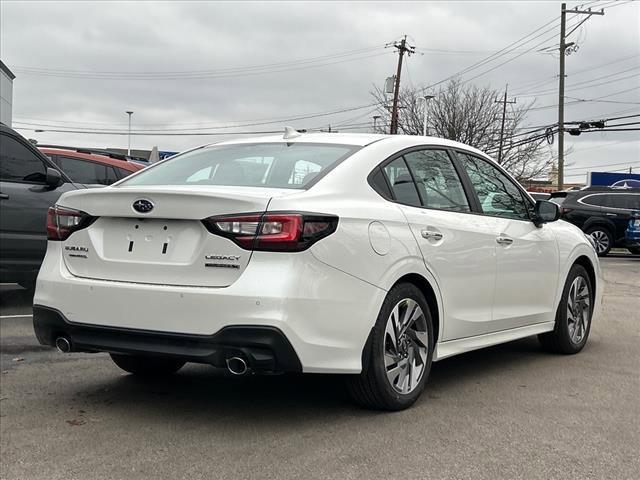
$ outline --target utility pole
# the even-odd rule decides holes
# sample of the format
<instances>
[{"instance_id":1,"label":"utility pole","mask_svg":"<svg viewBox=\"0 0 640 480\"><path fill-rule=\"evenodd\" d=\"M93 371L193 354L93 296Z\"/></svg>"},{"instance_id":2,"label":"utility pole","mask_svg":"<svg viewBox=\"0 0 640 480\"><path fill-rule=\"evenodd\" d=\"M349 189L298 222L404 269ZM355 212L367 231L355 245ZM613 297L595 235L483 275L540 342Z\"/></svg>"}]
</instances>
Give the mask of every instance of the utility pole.
<instances>
[{"instance_id":1,"label":"utility pole","mask_svg":"<svg viewBox=\"0 0 640 480\"><path fill-rule=\"evenodd\" d=\"M502 103L503 105L502 117L501 126L499 146L498 157L498 164L502 163L503 144L504 138L504 131L506 114L506 110L507 104L516 104L516 98L508 102L507 97L508 83L505 87L504 100L495 100L496 103Z\"/></svg>"},{"instance_id":2,"label":"utility pole","mask_svg":"<svg viewBox=\"0 0 640 480\"><path fill-rule=\"evenodd\" d=\"M128 146L127 155L130 156L131 154L131 120L132 114L135 112L131 111L125 111L128 115Z\"/></svg>"},{"instance_id":3,"label":"utility pole","mask_svg":"<svg viewBox=\"0 0 640 480\"><path fill-rule=\"evenodd\" d=\"M566 10L566 3L561 3L561 10L560 47L559 48L560 57L559 74L559 93L558 116L558 190L564 189L564 100L565 78L565 57L567 48L573 46L574 42L566 43L566 37L572 33L593 15L604 15L604 10L596 11L592 11L590 7L585 11L576 9L570 10ZM577 25L566 35L566 13L581 14L588 15L585 19Z\"/></svg>"},{"instance_id":4,"label":"utility pole","mask_svg":"<svg viewBox=\"0 0 640 480\"><path fill-rule=\"evenodd\" d=\"M399 43L395 42L393 46L397 49L399 54L398 61L394 92L390 128L390 134L397 134L398 126L398 103L400 87L400 83L403 59L404 54L407 53L408 56L415 52L415 47L407 44L407 37L406 34Z\"/></svg>"}]
</instances>

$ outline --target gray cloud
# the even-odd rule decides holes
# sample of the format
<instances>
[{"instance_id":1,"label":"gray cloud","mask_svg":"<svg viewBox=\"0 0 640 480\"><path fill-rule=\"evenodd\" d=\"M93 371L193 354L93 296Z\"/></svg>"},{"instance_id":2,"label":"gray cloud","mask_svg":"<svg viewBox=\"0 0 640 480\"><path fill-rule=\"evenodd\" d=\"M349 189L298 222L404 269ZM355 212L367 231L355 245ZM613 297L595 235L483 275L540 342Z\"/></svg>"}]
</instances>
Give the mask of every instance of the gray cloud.
<instances>
[{"instance_id":1,"label":"gray cloud","mask_svg":"<svg viewBox=\"0 0 640 480\"><path fill-rule=\"evenodd\" d=\"M471 54L425 51L408 59L403 81L417 85L432 84L482 59L558 16L560 7L556 2L418 2L414 3L320 2L103 2L1 2L0 56L17 73L14 85L14 121L100 128L126 128L125 110L133 109L136 128L164 128L231 123L325 111L372 103L370 93L373 83L380 85L395 69L396 56L381 46L405 33L421 48L480 52ZM640 57L574 76L572 72L627 56L640 55L640 5L636 3L608 8L605 16L592 18L573 36L581 50L567 59L568 92L572 84L640 65ZM18 66L98 72L164 72L214 70L299 60L380 45L373 57L325 66L277 73L216 78L155 80L65 78L27 75ZM567 160L581 166L640 160L640 137L636 131L567 137L575 152ZM500 89L508 82L512 92L527 93L526 82L557 75L558 56L531 52L473 81ZM23 132L44 142L105 146L125 146L127 137ZM134 137L132 144L141 148L181 149L220 137ZM567 107L566 119L596 118L612 112L633 109L633 104L586 103ZM592 98L640 86L638 76L626 80L567 94L579 98ZM367 109L321 118L289 122L300 128L339 123L362 115L358 122L371 120ZM554 108L533 112L529 120L532 125L551 124L557 120ZM524 50L548 38L544 45L558 43L556 30L519 49ZM610 100L640 102L639 90L615 96ZM554 94L538 97L536 106L552 105L558 101ZM280 129L282 124L252 127L253 130ZM532 90L539 91L556 88L554 82ZM534 100L520 95L518 102Z\"/></svg>"}]
</instances>

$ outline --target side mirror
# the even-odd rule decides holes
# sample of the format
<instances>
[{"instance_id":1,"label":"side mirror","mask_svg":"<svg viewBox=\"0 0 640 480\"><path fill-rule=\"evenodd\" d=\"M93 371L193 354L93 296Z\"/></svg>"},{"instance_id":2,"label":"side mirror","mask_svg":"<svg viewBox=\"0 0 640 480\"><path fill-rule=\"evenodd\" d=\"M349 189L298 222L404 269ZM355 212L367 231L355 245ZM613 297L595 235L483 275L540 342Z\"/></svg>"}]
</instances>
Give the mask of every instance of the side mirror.
<instances>
[{"instance_id":1,"label":"side mirror","mask_svg":"<svg viewBox=\"0 0 640 480\"><path fill-rule=\"evenodd\" d=\"M58 170L53 168L47 167L46 170L46 175L45 182L48 186L52 188L56 188L62 184L63 182L61 174Z\"/></svg>"},{"instance_id":2,"label":"side mirror","mask_svg":"<svg viewBox=\"0 0 640 480\"><path fill-rule=\"evenodd\" d=\"M536 226L540 227L542 224L557 221L561 215L559 206L556 203L544 200L538 200L535 205L534 212L534 217L533 221Z\"/></svg>"}]
</instances>

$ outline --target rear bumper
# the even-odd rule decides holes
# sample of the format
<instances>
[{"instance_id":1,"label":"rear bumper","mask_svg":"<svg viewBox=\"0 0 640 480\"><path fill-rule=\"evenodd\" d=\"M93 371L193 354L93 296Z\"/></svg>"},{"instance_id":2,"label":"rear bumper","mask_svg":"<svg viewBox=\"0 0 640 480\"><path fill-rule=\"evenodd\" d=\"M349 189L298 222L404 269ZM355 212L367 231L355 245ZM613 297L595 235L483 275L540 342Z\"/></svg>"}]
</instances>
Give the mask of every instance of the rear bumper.
<instances>
[{"instance_id":1,"label":"rear bumper","mask_svg":"<svg viewBox=\"0 0 640 480\"><path fill-rule=\"evenodd\" d=\"M61 313L67 329L81 327L114 329L124 334L110 337L109 351L115 350L119 342L128 342L128 335L146 334L155 335L145 347L148 353L166 354L165 350L156 350L164 335L197 340L215 339L212 343L218 345L217 335L231 327L273 328L280 332L291 346L304 373L360 373L362 366L362 351L386 295L386 291L320 262L309 251L290 254L254 252L248 266L237 281L225 288L156 285L99 280L72 276L62 258L60 242L49 242L48 250L37 280L34 304ZM98 350L96 343L87 342L92 349ZM196 358L208 355L197 353Z\"/></svg>"},{"instance_id":2,"label":"rear bumper","mask_svg":"<svg viewBox=\"0 0 640 480\"><path fill-rule=\"evenodd\" d=\"M35 304L33 311L33 319L35 334L41 344L54 346L57 338L63 336L70 342L72 351L120 353L140 355L155 355L180 358L191 362L204 363L219 367L226 367L226 359L233 357L243 357L252 370L262 371L302 372L301 364L293 348L281 331L274 327L256 326L239 326L226 327L213 335L192 335L78 324L68 321L60 311Z\"/></svg>"},{"instance_id":3,"label":"rear bumper","mask_svg":"<svg viewBox=\"0 0 640 480\"><path fill-rule=\"evenodd\" d=\"M624 241L624 246L627 247L640 247L640 231L634 231L632 232L627 232Z\"/></svg>"}]
</instances>

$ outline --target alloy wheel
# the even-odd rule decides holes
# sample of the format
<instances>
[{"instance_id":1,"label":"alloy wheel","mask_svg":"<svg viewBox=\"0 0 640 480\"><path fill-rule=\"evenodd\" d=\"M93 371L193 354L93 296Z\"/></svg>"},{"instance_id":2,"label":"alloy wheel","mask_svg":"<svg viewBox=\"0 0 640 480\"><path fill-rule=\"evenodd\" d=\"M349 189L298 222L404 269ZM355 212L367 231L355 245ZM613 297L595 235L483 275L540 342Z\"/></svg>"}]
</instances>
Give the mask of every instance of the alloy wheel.
<instances>
[{"instance_id":1,"label":"alloy wheel","mask_svg":"<svg viewBox=\"0 0 640 480\"><path fill-rule=\"evenodd\" d=\"M609 237L606 232L600 230L596 230L589 234L594 241L596 248L597 253L602 253L608 250L610 243Z\"/></svg>"},{"instance_id":2,"label":"alloy wheel","mask_svg":"<svg viewBox=\"0 0 640 480\"><path fill-rule=\"evenodd\" d=\"M572 283L568 294L567 305L567 315L569 334L572 343L576 344L580 344L586 335L591 315L591 303L590 294L587 282L582 276L577 276Z\"/></svg>"},{"instance_id":3,"label":"alloy wheel","mask_svg":"<svg viewBox=\"0 0 640 480\"><path fill-rule=\"evenodd\" d=\"M391 312L386 323L384 339L384 362L388 381L395 391L402 394L409 394L418 386L424 374L427 360L429 342L426 318L419 304L411 298L406 298L397 303Z\"/></svg>"}]
</instances>

